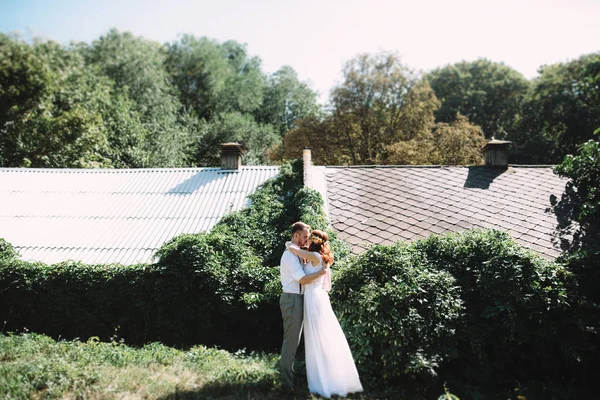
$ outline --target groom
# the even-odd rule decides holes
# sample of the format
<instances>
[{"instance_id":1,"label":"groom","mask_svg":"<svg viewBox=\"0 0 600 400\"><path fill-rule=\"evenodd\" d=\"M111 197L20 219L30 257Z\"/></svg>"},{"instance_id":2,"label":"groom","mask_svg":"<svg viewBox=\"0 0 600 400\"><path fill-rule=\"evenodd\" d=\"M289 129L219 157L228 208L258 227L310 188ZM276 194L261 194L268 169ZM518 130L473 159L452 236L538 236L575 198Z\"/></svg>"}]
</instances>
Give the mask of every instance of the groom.
<instances>
[{"instance_id":1,"label":"groom","mask_svg":"<svg viewBox=\"0 0 600 400\"><path fill-rule=\"evenodd\" d=\"M311 274L306 275L303 270L303 265L301 259L286 249L281 258L280 265L280 278L283 288L283 292L280 298L280 306L282 314L284 332L280 364L281 374L284 387L290 390L294 389L293 365L303 325L303 300L301 292L301 285L309 283L319 278L326 273L324 270ZM291 236L291 241L301 248L306 245L310 236L310 226L301 222L297 222L292 225Z\"/></svg>"}]
</instances>

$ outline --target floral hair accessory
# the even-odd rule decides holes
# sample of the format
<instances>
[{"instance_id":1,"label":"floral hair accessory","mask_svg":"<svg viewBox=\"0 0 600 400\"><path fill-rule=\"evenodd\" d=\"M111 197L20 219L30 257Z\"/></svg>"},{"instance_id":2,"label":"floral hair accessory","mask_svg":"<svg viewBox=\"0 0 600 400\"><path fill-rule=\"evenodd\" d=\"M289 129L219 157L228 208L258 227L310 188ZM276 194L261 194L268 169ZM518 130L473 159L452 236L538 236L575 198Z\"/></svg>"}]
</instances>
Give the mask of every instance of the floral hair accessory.
<instances>
[{"instance_id":1,"label":"floral hair accessory","mask_svg":"<svg viewBox=\"0 0 600 400\"><path fill-rule=\"evenodd\" d=\"M319 245L323 243L323 239L317 236L311 236L311 238L310 238L313 243L318 244L319 244Z\"/></svg>"}]
</instances>

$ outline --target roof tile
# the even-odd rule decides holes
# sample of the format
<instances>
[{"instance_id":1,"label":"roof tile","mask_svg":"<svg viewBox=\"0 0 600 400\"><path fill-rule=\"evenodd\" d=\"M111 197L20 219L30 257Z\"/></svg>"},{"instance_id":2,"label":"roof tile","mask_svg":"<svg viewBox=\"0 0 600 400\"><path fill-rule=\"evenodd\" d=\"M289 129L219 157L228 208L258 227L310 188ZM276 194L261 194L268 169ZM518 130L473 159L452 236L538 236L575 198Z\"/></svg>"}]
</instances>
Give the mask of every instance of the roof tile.
<instances>
[{"instance_id":1,"label":"roof tile","mask_svg":"<svg viewBox=\"0 0 600 400\"><path fill-rule=\"evenodd\" d=\"M359 226L358 232L371 229L369 237L364 237L360 245L355 245L353 251L359 252L364 249L367 241L382 243L399 239L412 240L433 233L455 232L475 227L492 228L508 231L521 243L535 245L539 253L555 256L561 251L549 240L556 225L556 217L547 213L550 194L561 195L564 190L565 181L554 174L551 167L524 167L514 166L505 171L494 170L483 167L375 167L327 168L326 173L328 196L332 199L329 203L332 224L335 229L341 228L348 233L351 220L342 220L338 218L344 211L347 218L353 215L356 221L367 221L365 227ZM355 188L352 199L348 199L347 185Z\"/></svg>"}]
</instances>

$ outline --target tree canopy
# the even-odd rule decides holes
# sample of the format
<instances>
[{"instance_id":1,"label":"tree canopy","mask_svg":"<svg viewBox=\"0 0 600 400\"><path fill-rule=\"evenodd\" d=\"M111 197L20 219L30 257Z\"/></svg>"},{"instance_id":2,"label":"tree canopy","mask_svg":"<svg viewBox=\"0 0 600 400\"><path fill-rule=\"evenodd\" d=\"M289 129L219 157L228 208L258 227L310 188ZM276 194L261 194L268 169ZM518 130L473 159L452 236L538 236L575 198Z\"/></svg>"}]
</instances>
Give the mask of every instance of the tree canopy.
<instances>
[{"instance_id":1,"label":"tree canopy","mask_svg":"<svg viewBox=\"0 0 600 400\"><path fill-rule=\"evenodd\" d=\"M593 132L600 124L600 53L593 53L571 61L542 67L538 78L534 79L524 99L516 131L509 137L517 146L516 161L520 163L543 164L557 164L568 154L575 154L580 144L593 138Z\"/></svg>"},{"instance_id":2,"label":"tree canopy","mask_svg":"<svg viewBox=\"0 0 600 400\"><path fill-rule=\"evenodd\" d=\"M18 37L0 34L0 165L7 167L39 167L114 168L216 166L221 143L241 139L248 150L243 162L247 164L280 162L299 157L304 146L312 148L316 163L349 165L378 164L481 164L481 144L492 136L513 141L511 163L544 164L560 162L565 155L576 153L578 144L591 139L591 133L600 123L600 53L589 54L572 61L540 67L540 76L530 81L508 66L485 59L458 62L422 75L403 63L398 53L359 54L343 65L341 81L332 89L325 108L318 103L318 94L288 65L270 74L263 72L260 57L248 53L246 45L232 40L220 42L210 38L185 35L163 44L113 29L92 42L64 45L45 40L24 41Z\"/></svg>"},{"instance_id":3,"label":"tree canopy","mask_svg":"<svg viewBox=\"0 0 600 400\"><path fill-rule=\"evenodd\" d=\"M436 121L441 122L451 122L455 120L457 113L465 116L473 123L480 126L487 138L494 137L501 139L514 132L515 119L518 115L521 101L529 86L529 82L517 71L501 63L496 63L486 59L480 59L470 62L465 61L435 69L427 74L427 78L436 95L441 100L441 106L436 112Z\"/></svg>"},{"instance_id":4,"label":"tree canopy","mask_svg":"<svg viewBox=\"0 0 600 400\"><path fill-rule=\"evenodd\" d=\"M248 164L270 162L264 155L299 118L320 113L316 93L305 83L300 81L292 67L285 67L269 76L262 71L260 57L248 55L245 45L234 41L218 42L209 38L186 35L171 43L162 44L113 29L91 43L76 43L66 46L50 41L26 42L17 37L0 34L0 166L69 167L113 167L120 168L198 166L217 166L221 143L232 140L242 140L248 150L243 161Z\"/></svg>"}]
</instances>

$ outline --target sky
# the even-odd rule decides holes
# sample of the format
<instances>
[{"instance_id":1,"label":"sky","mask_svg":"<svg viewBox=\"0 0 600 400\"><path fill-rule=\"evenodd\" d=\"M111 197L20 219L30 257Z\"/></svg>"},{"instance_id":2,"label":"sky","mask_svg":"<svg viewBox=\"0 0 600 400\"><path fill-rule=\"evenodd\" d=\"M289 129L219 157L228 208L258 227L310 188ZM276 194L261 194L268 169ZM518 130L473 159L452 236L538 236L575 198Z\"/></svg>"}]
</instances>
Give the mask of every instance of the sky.
<instances>
[{"instance_id":1,"label":"sky","mask_svg":"<svg viewBox=\"0 0 600 400\"><path fill-rule=\"evenodd\" d=\"M163 43L176 41L181 33L210 37L219 41L234 40L246 44L249 54L260 57L264 72L273 73L284 65L291 65L298 73L299 77L320 93L320 102L325 102L332 87L340 82L343 64L360 53L397 52L411 69L422 72L464 60L470 61L481 58L504 63L530 79L535 77L540 66L574 59L584 54L600 51L600 0L361 0L195 0L102 0L76 1L0 0L0 33L19 33L26 39L41 37L67 44L73 41L91 42L113 28Z\"/></svg>"}]
</instances>

